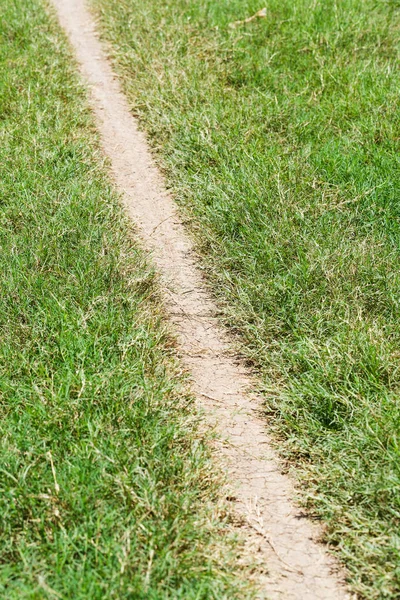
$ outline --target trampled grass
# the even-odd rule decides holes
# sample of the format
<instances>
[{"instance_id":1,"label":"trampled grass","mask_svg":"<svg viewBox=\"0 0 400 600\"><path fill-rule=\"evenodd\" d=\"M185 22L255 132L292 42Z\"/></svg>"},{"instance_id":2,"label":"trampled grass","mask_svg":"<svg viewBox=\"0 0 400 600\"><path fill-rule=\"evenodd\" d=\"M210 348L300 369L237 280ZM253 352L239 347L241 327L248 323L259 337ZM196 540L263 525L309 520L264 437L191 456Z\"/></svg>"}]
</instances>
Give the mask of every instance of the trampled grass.
<instances>
[{"instance_id":1,"label":"trampled grass","mask_svg":"<svg viewBox=\"0 0 400 600\"><path fill-rule=\"evenodd\" d=\"M192 228L229 326L241 334L243 350L261 371L269 423L276 430L281 451L293 460L311 506L327 525L327 536L348 566L353 588L368 598L395 598L400 596L400 412L399 389L400 385L399 158L400 121L398 108L400 3L380 0L326 0L268 0L265 18L232 27L264 6L254 0L165 0L95 0L101 23L133 109L148 132L176 196Z\"/></svg>"},{"instance_id":2,"label":"trampled grass","mask_svg":"<svg viewBox=\"0 0 400 600\"><path fill-rule=\"evenodd\" d=\"M8 600L37 599L213 599L248 598L248 593L228 563L235 548L226 539L227 523L218 506L218 483L205 444L197 430L197 418L165 330L152 273L132 237L115 193L110 186L85 97L78 81L62 35L40 0L9 0L1 4L0 86L0 285L0 597Z\"/></svg>"}]
</instances>

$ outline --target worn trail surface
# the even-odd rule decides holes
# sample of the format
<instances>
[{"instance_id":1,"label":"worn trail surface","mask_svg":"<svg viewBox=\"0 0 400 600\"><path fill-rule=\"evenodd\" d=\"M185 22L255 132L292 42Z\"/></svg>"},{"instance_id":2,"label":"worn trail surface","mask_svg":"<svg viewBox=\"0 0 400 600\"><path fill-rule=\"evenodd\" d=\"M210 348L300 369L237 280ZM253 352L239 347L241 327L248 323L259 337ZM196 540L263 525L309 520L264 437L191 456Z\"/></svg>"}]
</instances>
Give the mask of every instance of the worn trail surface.
<instances>
[{"instance_id":1,"label":"worn trail surface","mask_svg":"<svg viewBox=\"0 0 400 600\"><path fill-rule=\"evenodd\" d=\"M320 533L319 528L304 518L290 500L295 495L290 480L281 473L265 431L266 423L256 415L262 400L247 392L251 383L242 365L238 364L229 348L229 342L215 320L216 309L205 289L191 250L191 245L171 199L166 192L160 175L153 162L143 134L139 131L96 34L94 20L81 0L53 0L61 22L75 51L83 76L90 89L91 104L96 117L104 151L110 160L114 178L123 195L127 211L139 228L145 244L152 252L153 259L162 278L166 307L177 334L181 359L191 373L193 389L211 424L216 426L221 438L219 453L232 482L236 510L247 522L247 536L268 570L268 575L261 581L264 591L270 600L343 600L349 597L342 583L334 560L326 554L324 547L316 541Z\"/></svg>"}]
</instances>

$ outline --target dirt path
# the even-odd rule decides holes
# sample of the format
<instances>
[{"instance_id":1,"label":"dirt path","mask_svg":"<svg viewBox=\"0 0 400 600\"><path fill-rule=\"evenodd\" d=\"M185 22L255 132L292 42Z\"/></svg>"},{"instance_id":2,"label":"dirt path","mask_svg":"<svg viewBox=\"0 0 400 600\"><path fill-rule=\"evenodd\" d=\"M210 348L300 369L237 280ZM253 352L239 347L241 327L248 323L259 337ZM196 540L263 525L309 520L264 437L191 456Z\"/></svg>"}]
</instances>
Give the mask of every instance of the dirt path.
<instances>
[{"instance_id":1,"label":"dirt path","mask_svg":"<svg viewBox=\"0 0 400 600\"><path fill-rule=\"evenodd\" d=\"M245 392L251 385L243 367L235 361L224 333L215 321L216 309L205 289L191 252L191 245L171 199L166 192L161 177L154 164L144 137L139 131L96 35L94 21L81 0L53 0L62 24L76 53L83 77L90 87L92 108L95 114L104 150L110 160L115 181L122 192L128 213L139 227L146 247L152 251L153 259L162 277L166 306L177 333L181 360L191 372L194 391L211 424L216 425L222 441L218 450L234 485L235 509L244 516L248 525L247 535L252 546L256 547L269 572L262 582L268 598L291 600L342 600L350 598L340 580L336 563L316 541L320 533L317 526L301 517L299 509L290 502L295 493L290 480L282 475L265 431L265 422L256 415L262 400Z\"/></svg>"}]
</instances>

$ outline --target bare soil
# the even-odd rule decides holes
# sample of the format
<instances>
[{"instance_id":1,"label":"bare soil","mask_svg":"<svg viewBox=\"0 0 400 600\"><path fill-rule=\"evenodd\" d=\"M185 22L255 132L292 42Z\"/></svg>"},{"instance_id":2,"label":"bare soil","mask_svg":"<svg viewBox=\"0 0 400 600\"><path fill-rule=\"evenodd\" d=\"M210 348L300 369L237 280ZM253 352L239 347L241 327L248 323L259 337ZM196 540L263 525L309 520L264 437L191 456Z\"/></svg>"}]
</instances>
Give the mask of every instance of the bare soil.
<instances>
[{"instance_id":1,"label":"bare soil","mask_svg":"<svg viewBox=\"0 0 400 600\"><path fill-rule=\"evenodd\" d=\"M263 593L272 600L343 600L351 598L343 583L343 575L334 559L319 541L322 532L320 527L306 518L292 500L296 496L292 481L283 473L266 432L266 421L261 418L262 399L251 392L251 378L235 356L227 334L218 324L216 307L206 289L194 256L191 242L186 233L172 199L166 191L162 178L153 161L144 135L140 132L96 33L95 22L81 0L53 0L61 23L67 33L78 60L83 78L90 88L90 102L95 115L104 151L110 160L113 177L124 198L126 209L137 227L160 274L166 309L177 335L180 358L191 374L192 387L210 427L215 427L219 435L217 454L230 478L233 509L246 524L245 532L249 545L257 554L267 573L260 581Z\"/></svg>"}]
</instances>

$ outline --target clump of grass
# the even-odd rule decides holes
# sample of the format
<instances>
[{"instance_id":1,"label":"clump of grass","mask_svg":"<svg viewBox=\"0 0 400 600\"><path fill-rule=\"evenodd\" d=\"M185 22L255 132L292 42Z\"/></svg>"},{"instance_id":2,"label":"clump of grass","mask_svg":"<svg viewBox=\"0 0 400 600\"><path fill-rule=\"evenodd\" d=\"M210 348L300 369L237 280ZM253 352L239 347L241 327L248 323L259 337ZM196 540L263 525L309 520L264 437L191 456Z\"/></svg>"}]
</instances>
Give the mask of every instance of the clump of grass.
<instances>
[{"instance_id":1,"label":"clump of grass","mask_svg":"<svg viewBox=\"0 0 400 600\"><path fill-rule=\"evenodd\" d=\"M153 0L95 0L101 23L132 106L147 131L179 202L191 226L228 324L241 335L243 352L260 368L270 425L276 429L282 453L294 460L310 505L328 525L327 538L335 545L349 568L353 588L367 598L394 598L400 594L400 473L399 268L399 158L400 123L398 106L400 9L397 2L343 0L318 3L308 0L269 0L266 17L232 28L230 24L250 16L263 7L252 0L197 1L169 0L161 4Z\"/></svg>"},{"instance_id":2,"label":"clump of grass","mask_svg":"<svg viewBox=\"0 0 400 600\"><path fill-rule=\"evenodd\" d=\"M151 270L131 237L117 197L108 182L89 111L60 31L40 0L2 3L0 50L0 161L2 174L0 180L0 417L0 597L9 599L38 598L220 599L249 597L248 589L234 573L230 561L235 551L228 535L227 519L219 508L218 481L204 441L198 433L197 418L162 320Z\"/></svg>"}]
</instances>

